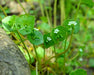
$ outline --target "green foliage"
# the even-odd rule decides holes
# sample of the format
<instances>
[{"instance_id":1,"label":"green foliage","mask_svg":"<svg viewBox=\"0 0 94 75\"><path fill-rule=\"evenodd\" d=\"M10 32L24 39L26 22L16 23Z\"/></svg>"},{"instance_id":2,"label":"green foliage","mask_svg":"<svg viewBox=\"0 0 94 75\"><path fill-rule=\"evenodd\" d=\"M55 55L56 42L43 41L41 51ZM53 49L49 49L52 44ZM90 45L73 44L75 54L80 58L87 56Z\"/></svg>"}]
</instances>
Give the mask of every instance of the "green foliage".
<instances>
[{"instance_id":1,"label":"green foliage","mask_svg":"<svg viewBox=\"0 0 94 75\"><path fill-rule=\"evenodd\" d=\"M41 34L42 33L37 30L34 30L33 33L27 35L28 40L33 44L35 45L39 45L43 43L43 35Z\"/></svg>"},{"instance_id":2,"label":"green foliage","mask_svg":"<svg viewBox=\"0 0 94 75\"><path fill-rule=\"evenodd\" d=\"M51 33L51 35L55 43L57 43L58 41L63 41L66 38L66 34L67 32L66 32L66 28L62 26L57 26L56 28L53 29ZM56 41L57 40L57 41Z\"/></svg>"},{"instance_id":3,"label":"green foliage","mask_svg":"<svg viewBox=\"0 0 94 75\"><path fill-rule=\"evenodd\" d=\"M72 10L72 4L71 0L65 0L65 4L66 10L65 10L67 18L68 16L69 15L71 10Z\"/></svg>"},{"instance_id":4,"label":"green foliage","mask_svg":"<svg viewBox=\"0 0 94 75\"><path fill-rule=\"evenodd\" d=\"M45 33L50 32L51 27L46 23L44 22L38 25L38 26L42 32L47 32Z\"/></svg>"},{"instance_id":5,"label":"green foliage","mask_svg":"<svg viewBox=\"0 0 94 75\"><path fill-rule=\"evenodd\" d=\"M7 15L8 14L10 13L10 9L9 8L5 6L4 8L3 6L3 9ZM3 14L2 10L0 6L0 17L3 18L5 17L4 12ZM1 22L1 18L0 20ZM2 2L1 1L1 3L2 3Z\"/></svg>"},{"instance_id":6,"label":"green foliage","mask_svg":"<svg viewBox=\"0 0 94 75\"><path fill-rule=\"evenodd\" d=\"M20 46L18 46L21 51L24 55L28 63L29 63L29 59L30 61L28 54L24 52L22 47ZM34 57L30 54L31 59L31 63L33 63L35 61Z\"/></svg>"},{"instance_id":7,"label":"green foliage","mask_svg":"<svg viewBox=\"0 0 94 75\"><path fill-rule=\"evenodd\" d=\"M66 48L64 49L67 49L69 44L69 41L66 41L65 40L62 42L62 46L64 46L65 45L65 41L66 43Z\"/></svg>"},{"instance_id":8,"label":"green foliage","mask_svg":"<svg viewBox=\"0 0 94 75\"><path fill-rule=\"evenodd\" d=\"M3 28L7 31L13 31L12 27L10 23L14 16L9 16L5 17L2 21L2 24Z\"/></svg>"},{"instance_id":9,"label":"green foliage","mask_svg":"<svg viewBox=\"0 0 94 75\"><path fill-rule=\"evenodd\" d=\"M58 58L57 62L59 65L59 67L63 68L61 66L65 65L64 64L64 58L60 57L61 58Z\"/></svg>"},{"instance_id":10,"label":"green foliage","mask_svg":"<svg viewBox=\"0 0 94 75\"><path fill-rule=\"evenodd\" d=\"M38 47L36 50L39 58L41 60L44 56L44 49L42 47Z\"/></svg>"},{"instance_id":11,"label":"green foliage","mask_svg":"<svg viewBox=\"0 0 94 75\"><path fill-rule=\"evenodd\" d=\"M63 24L66 28L68 32L68 34L71 34L73 29L74 29L74 34L78 33L80 29L80 25L79 20L75 20L77 21L73 20L69 19L70 20L65 20Z\"/></svg>"},{"instance_id":12,"label":"green foliage","mask_svg":"<svg viewBox=\"0 0 94 75\"><path fill-rule=\"evenodd\" d=\"M94 4L93 0L81 0L83 4L84 4L91 8L94 6Z\"/></svg>"},{"instance_id":13,"label":"green foliage","mask_svg":"<svg viewBox=\"0 0 94 75\"><path fill-rule=\"evenodd\" d=\"M17 31L15 30L19 31L22 35L30 34L32 31L34 27L35 20L34 16L28 15L22 15L18 17L19 16L12 15L14 16L8 16L2 20L2 24L4 28L6 31L11 31L9 32L13 31Z\"/></svg>"},{"instance_id":14,"label":"green foliage","mask_svg":"<svg viewBox=\"0 0 94 75\"><path fill-rule=\"evenodd\" d=\"M1 27L2 27L1 23L0 26Z\"/></svg>"},{"instance_id":15,"label":"green foliage","mask_svg":"<svg viewBox=\"0 0 94 75\"><path fill-rule=\"evenodd\" d=\"M3 18L6 16L2 13L0 13L0 17ZM1 22L1 18L0 20Z\"/></svg>"},{"instance_id":16,"label":"green foliage","mask_svg":"<svg viewBox=\"0 0 94 75\"><path fill-rule=\"evenodd\" d=\"M78 69L76 70L75 70L68 75L87 75L86 71L82 69Z\"/></svg>"},{"instance_id":17,"label":"green foliage","mask_svg":"<svg viewBox=\"0 0 94 75\"><path fill-rule=\"evenodd\" d=\"M32 70L31 73L31 75L36 75L36 70Z\"/></svg>"},{"instance_id":18,"label":"green foliage","mask_svg":"<svg viewBox=\"0 0 94 75\"><path fill-rule=\"evenodd\" d=\"M16 22L17 27L20 27L18 28L17 28L22 35L30 34L32 31L34 27L35 21L35 20L34 16L28 15L21 15L20 17L16 19L17 23Z\"/></svg>"},{"instance_id":19,"label":"green foliage","mask_svg":"<svg viewBox=\"0 0 94 75\"><path fill-rule=\"evenodd\" d=\"M50 33L48 33L43 36L44 38L44 44L45 48L47 48L55 44L54 41L51 36Z\"/></svg>"},{"instance_id":20,"label":"green foliage","mask_svg":"<svg viewBox=\"0 0 94 75\"><path fill-rule=\"evenodd\" d=\"M45 23L47 23L48 22L47 17L40 17L41 20Z\"/></svg>"},{"instance_id":21,"label":"green foliage","mask_svg":"<svg viewBox=\"0 0 94 75\"><path fill-rule=\"evenodd\" d=\"M45 34L44 37L44 44L46 48L47 48L56 44L60 42L61 41L65 40L65 39L67 36L67 30L68 30L67 26L57 26L56 28L52 28L54 29L50 32L52 33ZM57 40L57 41L56 42L56 40Z\"/></svg>"},{"instance_id":22,"label":"green foliage","mask_svg":"<svg viewBox=\"0 0 94 75\"><path fill-rule=\"evenodd\" d=\"M94 59L92 58L90 58L89 61L89 65L90 67L94 67Z\"/></svg>"},{"instance_id":23,"label":"green foliage","mask_svg":"<svg viewBox=\"0 0 94 75\"><path fill-rule=\"evenodd\" d=\"M65 6L63 7L67 8L62 10L65 12L65 18L63 22L62 20L63 25L61 27L60 25L60 21L62 21L58 18L61 17L60 11L56 12L57 16L56 17L57 22L57 27L55 28L53 28L53 23L56 22L52 19L55 17L53 13L51 12L53 11L50 3L45 7L43 11L44 12L44 16L39 16L40 14L37 13L37 11L39 10L29 10L32 12L29 14L35 14L36 11L36 15L37 19L36 21L40 23L36 23L36 26L39 30L34 29L35 22L35 17L31 15L24 15L14 16L16 15L6 17L2 20L2 26L0 26L0 27L4 26L3 27L8 33L13 32L16 37L16 38L21 40L21 45L24 41L25 39L29 40L32 45L33 43L34 49L35 50L31 51L32 53L29 53L30 54L30 58L26 51L25 52L23 50L25 49L26 50L24 43L23 46L25 47L19 47L29 64L34 66L34 67L31 71L33 75L37 74L35 69L39 68L38 69L38 71L40 74L41 75L42 71L45 75L47 74L52 75L58 75L67 73L70 75L87 75L85 70L82 69L77 69L78 67L86 63L87 62L82 60L84 60L83 56L86 57L91 57L91 53L93 57L94 55L93 48L94 48L92 40L93 40L93 36L88 30L90 27L90 23L87 23L89 20L93 20L93 18L91 19L92 15L94 15L93 13L94 9L92 7L94 6L94 2L91 0L81 0L81 2L80 4L80 0L65 0ZM90 67L94 67L94 64L92 63L94 60L92 59L89 60L89 65ZM52 54L49 57L46 55L50 54L49 51L46 52L44 48L48 48L47 50L50 50ZM39 3L41 4L40 7L43 3L44 5L45 0L41 0ZM60 10L61 7L62 9L62 5L60 8L60 5L56 5L59 6L55 9ZM2 14L0 13L1 18L5 17L4 16L2 12ZM72 46L73 45L71 48L71 43L72 37L74 42L72 42ZM27 0L27 1L31 1L33 5L33 0ZM72 72L71 72L75 67L76 70ZM38 62L37 67L36 67L35 63ZM79 32L80 29L80 34L75 34ZM74 35L69 35L72 34L72 30ZM38 2L38 0L34 0L36 2ZM80 21L81 23L81 29L80 26ZM34 51L35 51L35 54L33 54L33 52ZM20 38L20 37L22 37L22 41ZM38 18L37 15L38 14L39 17ZM94 28L93 26L90 28ZM15 31L17 32L19 33L15 33ZM56 4L59 4L59 0L58 3ZM26 38L24 39L23 37L25 37ZM79 20L77 19L78 17L79 19ZM47 11L44 10L46 9ZM92 32L93 34L93 29ZM84 52L86 51L87 53ZM55 64L57 65L52 65ZM50 2L50 0L48 1ZM91 10L92 8L92 12ZM76 13L76 17L75 15ZM74 18L75 16L75 20ZM84 41L83 39L84 37ZM89 51L89 55L88 53ZM31 58L31 62L30 60ZM88 8L89 7L91 8ZM78 10L80 11L77 11ZM49 25L50 24L52 25ZM26 55L25 53L26 52Z\"/></svg>"},{"instance_id":24,"label":"green foliage","mask_svg":"<svg viewBox=\"0 0 94 75\"><path fill-rule=\"evenodd\" d=\"M29 57L27 53L26 52L25 57L26 59L29 64L30 57L29 59ZM30 54L31 59L31 63L33 63L35 61L34 57Z\"/></svg>"}]
</instances>

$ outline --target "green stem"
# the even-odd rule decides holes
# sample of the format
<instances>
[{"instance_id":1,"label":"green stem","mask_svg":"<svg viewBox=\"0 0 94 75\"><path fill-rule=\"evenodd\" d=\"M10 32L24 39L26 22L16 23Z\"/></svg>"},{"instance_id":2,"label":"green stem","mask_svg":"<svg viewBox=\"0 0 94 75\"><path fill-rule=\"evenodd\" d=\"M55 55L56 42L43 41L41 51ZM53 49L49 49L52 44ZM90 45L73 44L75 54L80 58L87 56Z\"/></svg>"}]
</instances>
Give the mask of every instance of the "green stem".
<instances>
[{"instance_id":1,"label":"green stem","mask_svg":"<svg viewBox=\"0 0 94 75\"><path fill-rule=\"evenodd\" d=\"M56 58L55 56L55 62L56 66L55 70L57 70L57 65L58 67L57 60L57 56ZM56 48L54 44L54 51L56 57L56 55L57 53L56 52Z\"/></svg>"},{"instance_id":2,"label":"green stem","mask_svg":"<svg viewBox=\"0 0 94 75\"><path fill-rule=\"evenodd\" d=\"M78 18L77 17L78 12L79 14L79 9L81 2L81 0L80 0L77 6L76 15L75 13L75 18L74 19Z\"/></svg>"},{"instance_id":3,"label":"green stem","mask_svg":"<svg viewBox=\"0 0 94 75\"><path fill-rule=\"evenodd\" d=\"M36 62L36 75L38 75L38 62Z\"/></svg>"},{"instance_id":4,"label":"green stem","mask_svg":"<svg viewBox=\"0 0 94 75\"><path fill-rule=\"evenodd\" d=\"M48 20L48 23L52 28L50 20L47 9L45 8L46 15Z\"/></svg>"},{"instance_id":5,"label":"green stem","mask_svg":"<svg viewBox=\"0 0 94 75\"><path fill-rule=\"evenodd\" d=\"M49 12L50 22L52 26L52 9L53 8L49 9ZM51 0L49 0L49 7L51 7Z\"/></svg>"},{"instance_id":6,"label":"green stem","mask_svg":"<svg viewBox=\"0 0 94 75\"><path fill-rule=\"evenodd\" d=\"M72 54L75 48L73 48L67 56L67 58Z\"/></svg>"},{"instance_id":7,"label":"green stem","mask_svg":"<svg viewBox=\"0 0 94 75\"><path fill-rule=\"evenodd\" d=\"M20 35L18 31L16 31L24 47L27 53L28 53L29 59L30 60L29 63L31 62L31 58L28 50L24 42L23 41L23 40Z\"/></svg>"},{"instance_id":8,"label":"green stem","mask_svg":"<svg viewBox=\"0 0 94 75\"><path fill-rule=\"evenodd\" d=\"M64 0L60 0L60 4L61 12L61 26L65 18L65 7L64 3L65 1Z\"/></svg>"},{"instance_id":9,"label":"green stem","mask_svg":"<svg viewBox=\"0 0 94 75\"><path fill-rule=\"evenodd\" d=\"M0 16L1 21L2 19L2 17Z\"/></svg>"},{"instance_id":10,"label":"green stem","mask_svg":"<svg viewBox=\"0 0 94 75\"><path fill-rule=\"evenodd\" d=\"M68 61L70 61L74 60L78 55L79 57L79 51L74 57L70 58L70 60Z\"/></svg>"},{"instance_id":11,"label":"green stem","mask_svg":"<svg viewBox=\"0 0 94 75\"><path fill-rule=\"evenodd\" d=\"M7 14L1 5L0 6L0 7L3 12L6 17L7 15Z\"/></svg>"},{"instance_id":12,"label":"green stem","mask_svg":"<svg viewBox=\"0 0 94 75\"><path fill-rule=\"evenodd\" d=\"M57 0L55 0L54 5L54 28L55 28L57 23L56 18L56 10L57 4Z\"/></svg>"},{"instance_id":13,"label":"green stem","mask_svg":"<svg viewBox=\"0 0 94 75\"><path fill-rule=\"evenodd\" d=\"M38 57L38 56L35 45L33 45L36 56L36 58L38 62L39 68L39 70L42 74L42 70L40 61Z\"/></svg>"},{"instance_id":14,"label":"green stem","mask_svg":"<svg viewBox=\"0 0 94 75\"><path fill-rule=\"evenodd\" d=\"M49 75L49 71L47 71L47 75Z\"/></svg>"},{"instance_id":15,"label":"green stem","mask_svg":"<svg viewBox=\"0 0 94 75\"><path fill-rule=\"evenodd\" d=\"M35 45L33 45L35 54L36 56L36 58L39 64L39 61L36 49Z\"/></svg>"},{"instance_id":16,"label":"green stem","mask_svg":"<svg viewBox=\"0 0 94 75\"><path fill-rule=\"evenodd\" d=\"M34 66L31 64L29 64L30 68L31 69L35 70L35 66Z\"/></svg>"},{"instance_id":17,"label":"green stem","mask_svg":"<svg viewBox=\"0 0 94 75\"><path fill-rule=\"evenodd\" d=\"M64 53L64 63L63 70L64 68L63 74L66 75L65 70L65 68L66 58ZM66 37L65 41L64 52L66 50L66 46L67 38L67 34L66 32Z\"/></svg>"},{"instance_id":18,"label":"green stem","mask_svg":"<svg viewBox=\"0 0 94 75\"><path fill-rule=\"evenodd\" d=\"M45 47L44 49L44 62L45 60Z\"/></svg>"},{"instance_id":19,"label":"green stem","mask_svg":"<svg viewBox=\"0 0 94 75\"><path fill-rule=\"evenodd\" d=\"M54 50L55 56L56 56L56 49L54 44ZM57 63L57 57L56 57L55 58Z\"/></svg>"},{"instance_id":20,"label":"green stem","mask_svg":"<svg viewBox=\"0 0 94 75\"><path fill-rule=\"evenodd\" d=\"M38 0L41 10L42 16L44 16L44 10L43 5L42 5L40 0Z\"/></svg>"},{"instance_id":21,"label":"green stem","mask_svg":"<svg viewBox=\"0 0 94 75\"><path fill-rule=\"evenodd\" d=\"M54 74L52 75L57 75L54 70L50 67L48 67L48 71L50 71Z\"/></svg>"},{"instance_id":22,"label":"green stem","mask_svg":"<svg viewBox=\"0 0 94 75\"><path fill-rule=\"evenodd\" d=\"M28 14L23 6L19 0L17 0L17 1L25 13L26 14Z\"/></svg>"},{"instance_id":23,"label":"green stem","mask_svg":"<svg viewBox=\"0 0 94 75\"><path fill-rule=\"evenodd\" d=\"M65 70L65 65L66 59L65 61L66 58L64 53L64 61L63 70L63 74L66 75Z\"/></svg>"}]
</instances>

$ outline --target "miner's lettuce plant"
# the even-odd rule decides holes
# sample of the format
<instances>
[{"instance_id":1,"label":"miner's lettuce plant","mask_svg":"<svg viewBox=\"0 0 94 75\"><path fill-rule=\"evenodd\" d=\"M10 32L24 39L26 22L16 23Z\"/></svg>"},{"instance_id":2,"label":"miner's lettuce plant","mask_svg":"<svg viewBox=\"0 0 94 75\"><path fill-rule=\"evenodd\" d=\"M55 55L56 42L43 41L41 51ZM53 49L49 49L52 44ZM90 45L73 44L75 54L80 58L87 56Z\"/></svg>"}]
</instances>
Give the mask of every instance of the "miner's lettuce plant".
<instances>
[{"instance_id":1,"label":"miner's lettuce plant","mask_svg":"<svg viewBox=\"0 0 94 75\"><path fill-rule=\"evenodd\" d=\"M36 55L36 59L39 63L40 66L40 61L41 61L39 57L39 53L41 55L36 49L36 46L41 45L43 45L44 49L43 49L44 51L41 52L44 53L42 57L44 56L45 57L45 48L50 48L48 47L54 46L60 42L67 40L67 39L70 35L72 38L72 35L78 33L79 31L80 25L79 20L65 20L62 26L56 26L58 27L51 29L53 30L49 32L51 33L42 34L38 29L34 28L35 21L35 17L30 15L22 15L18 16L12 15L14 16L9 16L5 17L2 21L2 25L5 30L9 32L17 33L17 34L19 37L24 46L24 47L26 50L29 56L29 65L31 62L31 56L26 47L25 46L24 41L21 36L21 35L26 36L27 36L27 39L33 44L35 53ZM58 59L57 56L64 54L63 52L62 54L62 52L58 54L54 49L55 55L54 57L57 59ZM65 48L65 54L69 49L70 45L69 43L69 47L67 49ZM71 37L70 41L72 39ZM71 44L71 41L70 42ZM46 60L45 61L46 63ZM47 61L48 63L48 60Z\"/></svg>"},{"instance_id":2,"label":"miner's lettuce plant","mask_svg":"<svg viewBox=\"0 0 94 75\"><path fill-rule=\"evenodd\" d=\"M73 50L70 50L70 47L72 42L73 34L77 34L79 32L80 26L80 21L77 17L78 11L80 7L80 4L83 4L91 8L93 7L94 3L92 0L80 0L77 6L76 16L73 13L74 17L70 19L64 19L62 23L61 21L61 25L56 26L56 13L56 9L54 8L54 20L55 20L54 24L55 24L53 28L52 25L51 25L52 29L50 27L48 24L48 23L51 24L50 22L47 21L52 19L51 18L51 12L50 15L50 19L49 18L49 17L42 16L40 19L44 22L41 23L41 26L39 23L40 30L36 29L34 25L35 25L35 17L31 15L22 15L18 16L12 15L14 16L9 16L5 17L2 21L2 27L8 32L16 34L17 38L19 38L21 41L24 47L24 48L27 52L27 55L26 53L25 57L30 65L32 65L32 63L36 62L36 72L34 67L33 72L35 72L37 73L35 74L46 75L46 74L42 72L49 72L54 73L51 75L56 75L56 73L60 74L60 73L56 71L64 71L62 72L64 73L60 72L65 75L66 73L66 69L70 70L70 67L66 66L67 64L65 63L66 61L70 63L71 61L71 59L69 59L65 56L67 55L70 56L67 54L72 54L72 52L68 52ZM24 42L24 40L29 40L32 45L33 43L34 52L35 50L35 55L34 57L29 53L27 48ZM71 72L69 75L77 75L75 74L82 75L87 75L85 70L81 69L77 69L77 70ZM52 48L53 55L50 58L46 57L46 49L50 49ZM71 4L72 7L72 1L76 1L74 0L66 0L65 3L67 2L67 6L68 6ZM57 46L58 48L60 43L60 46L63 42L62 49L56 49ZM68 9L66 14L68 18L68 13L70 13L71 9ZM83 51L82 53L80 49L79 54L79 56L81 56L83 55ZM52 61L55 63L51 63L51 59L53 58L56 60ZM27 39L23 39L22 36L25 36L26 38ZM41 30L45 32L43 32L39 31ZM22 50L23 50L23 48L19 48ZM56 4L53 6L56 7ZM46 13L47 15L47 11L45 11ZM55 0L56 3L57 0ZM62 15L62 13L60 14ZM62 16L60 17L62 18ZM46 27L47 25L47 29ZM43 10L42 11L43 13ZM56 66L53 66L54 65Z\"/></svg>"}]
</instances>

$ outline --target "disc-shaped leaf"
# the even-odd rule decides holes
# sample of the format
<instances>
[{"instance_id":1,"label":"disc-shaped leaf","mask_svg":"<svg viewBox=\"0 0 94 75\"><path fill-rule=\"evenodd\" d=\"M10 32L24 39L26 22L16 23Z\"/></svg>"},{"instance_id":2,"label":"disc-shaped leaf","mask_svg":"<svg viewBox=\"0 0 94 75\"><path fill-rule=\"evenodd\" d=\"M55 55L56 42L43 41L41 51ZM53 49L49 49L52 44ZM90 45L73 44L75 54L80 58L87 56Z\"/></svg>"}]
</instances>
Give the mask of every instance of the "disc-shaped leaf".
<instances>
[{"instance_id":1,"label":"disc-shaped leaf","mask_svg":"<svg viewBox=\"0 0 94 75\"><path fill-rule=\"evenodd\" d=\"M72 32L73 27L74 29L74 34L78 33L80 28L80 24L78 20L74 21L75 20L65 20L63 24L67 30L68 34L71 34Z\"/></svg>"},{"instance_id":2,"label":"disc-shaped leaf","mask_svg":"<svg viewBox=\"0 0 94 75\"><path fill-rule=\"evenodd\" d=\"M15 24L15 20L16 16L14 14L13 16L9 16L5 17L2 21L2 25L5 30L8 31L13 31L14 25Z\"/></svg>"},{"instance_id":3,"label":"disc-shaped leaf","mask_svg":"<svg viewBox=\"0 0 94 75\"><path fill-rule=\"evenodd\" d=\"M66 28L62 26L57 26L59 27L54 28L51 33L52 39L53 37L54 42L63 41L65 39L66 35Z\"/></svg>"},{"instance_id":4,"label":"disc-shaped leaf","mask_svg":"<svg viewBox=\"0 0 94 75\"><path fill-rule=\"evenodd\" d=\"M46 33L48 34L45 34L43 38L44 38L44 44L45 48L47 48L55 44L50 34L51 33Z\"/></svg>"},{"instance_id":5,"label":"disc-shaped leaf","mask_svg":"<svg viewBox=\"0 0 94 75\"><path fill-rule=\"evenodd\" d=\"M17 28L22 35L26 35L32 33L34 27L35 21L35 20L34 16L28 15L22 15L17 19L16 20L16 24Z\"/></svg>"},{"instance_id":6,"label":"disc-shaped leaf","mask_svg":"<svg viewBox=\"0 0 94 75\"><path fill-rule=\"evenodd\" d=\"M34 30L33 33L27 35L28 40L33 44L35 45L39 45L43 43L43 37L42 33L37 30Z\"/></svg>"},{"instance_id":7,"label":"disc-shaped leaf","mask_svg":"<svg viewBox=\"0 0 94 75\"><path fill-rule=\"evenodd\" d=\"M26 35L32 33L33 31L31 26L30 26L25 25L21 28L17 30L23 35Z\"/></svg>"},{"instance_id":8,"label":"disc-shaped leaf","mask_svg":"<svg viewBox=\"0 0 94 75\"><path fill-rule=\"evenodd\" d=\"M20 25L30 25L32 28L33 29L35 22L35 17L31 15L22 15L18 17L22 20L17 21L19 22L17 23Z\"/></svg>"},{"instance_id":9,"label":"disc-shaped leaf","mask_svg":"<svg viewBox=\"0 0 94 75\"><path fill-rule=\"evenodd\" d=\"M26 35L32 33L34 26L35 20L34 16L28 15L22 15L18 17L19 16L12 15L14 16L9 16L5 18L2 20L2 24L5 30L6 29L8 31L13 31L18 30L22 35Z\"/></svg>"},{"instance_id":10,"label":"disc-shaped leaf","mask_svg":"<svg viewBox=\"0 0 94 75\"><path fill-rule=\"evenodd\" d=\"M83 69L78 69L76 70L71 72L69 75L87 75L87 72Z\"/></svg>"}]
</instances>

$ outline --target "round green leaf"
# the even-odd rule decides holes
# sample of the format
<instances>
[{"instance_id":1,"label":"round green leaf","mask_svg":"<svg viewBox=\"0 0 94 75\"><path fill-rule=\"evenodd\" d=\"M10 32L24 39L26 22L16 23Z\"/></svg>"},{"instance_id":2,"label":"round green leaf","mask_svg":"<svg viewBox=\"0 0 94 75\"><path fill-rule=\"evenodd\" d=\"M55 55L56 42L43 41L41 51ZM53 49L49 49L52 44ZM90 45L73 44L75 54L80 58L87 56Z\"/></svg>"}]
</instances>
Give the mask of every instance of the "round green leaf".
<instances>
[{"instance_id":1,"label":"round green leaf","mask_svg":"<svg viewBox=\"0 0 94 75\"><path fill-rule=\"evenodd\" d=\"M19 26L20 25L28 25L32 27L33 30L35 22L35 17L31 15L22 15L18 17L21 19L18 21Z\"/></svg>"},{"instance_id":2,"label":"round green leaf","mask_svg":"<svg viewBox=\"0 0 94 75\"><path fill-rule=\"evenodd\" d=\"M50 34L51 33L48 33L43 36L44 40L44 44L45 48L47 48L55 44Z\"/></svg>"},{"instance_id":3,"label":"round green leaf","mask_svg":"<svg viewBox=\"0 0 94 75\"><path fill-rule=\"evenodd\" d=\"M41 34L42 33L37 30L34 30L34 32L30 34L29 33L27 37L30 42L35 45L39 45L43 43L43 35Z\"/></svg>"},{"instance_id":4,"label":"round green leaf","mask_svg":"<svg viewBox=\"0 0 94 75\"><path fill-rule=\"evenodd\" d=\"M54 28L51 33L52 39L53 37L54 42L61 41L63 41L65 39L66 35L66 28L62 26L57 26L59 27Z\"/></svg>"},{"instance_id":5,"label":"round green leaf","mask_svg":"<svg viewBox=\"0 0 94 75\"><path fill-rule=\"evenodd\" d=\"M68 75L87 75L87 72L83 69L78 69L73 71Z\"/></svg>"},{"instance_id":6,"label":"round green leaf","mask_svg":"<svg viewBox=\"0 0 94 75\"><path fill-rule=\"evenodd\" d=\"M22 35L26 35L32 33L33 31L31 26L24 25L23 27L18 30Z\"/></svg>"},{"instance_id":7,"label":"round green leaf","mask_svg":"<svg viewBox=\"0 0 94 75\"><path fill-rule=\"evenodd\" d=\"M18 19L16 19L16 26L19 31L22 35L26 35L32 33L34 27L35 21L35 17L30 15L21 15L21 17L20 15Z\"/></svg>"},{"instance_id":8,"label":"round green leaf","mask_svg":"<svg viewBox=\"0 0 94 75\"><path fill-rule=\"evenodd\" d=\"M15 24L15 20L16 16L14 14L13 16L9 16L5 17L2 21L2 25L5 30L8 31L13 31L13 27L14 29L13 25Z\"/></svg>"},{"instance_id":9,"label":"round green leaf","mask_svg":"<svg viewBox=\"0 0 94 75\"><path fill-rule=\"evenodd\" d=\"M35 21L35 20L34 16L28 15L22 15L18 17L19 16L12 15L14 16L9 16L5 18L2 20L2 24L5 30L8 31L13 31L18 30L22 35L26 35L32 33L34 27Z\"/></svg>"},{"instance_id":10,"label":"round green leaf","mask_svg":"<svg viewBox=\"0 0 94 75\"><path fill-rule=\"evenodd\" d=\"M73 27L74 29L74 34L78 33L80 29L80 24L78 20L75 21L70 19L71 20L65 20L63 24L67 30L68 34L71 34L72 32Z\"/></svg>"}]
</instances>

